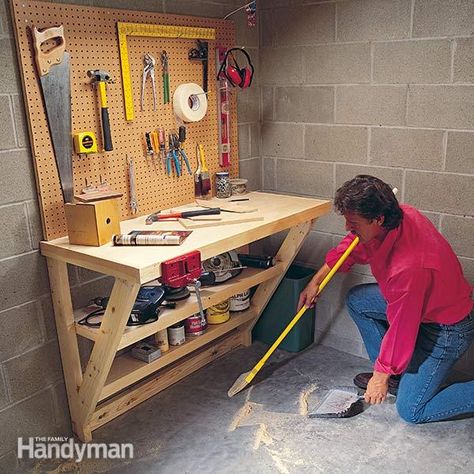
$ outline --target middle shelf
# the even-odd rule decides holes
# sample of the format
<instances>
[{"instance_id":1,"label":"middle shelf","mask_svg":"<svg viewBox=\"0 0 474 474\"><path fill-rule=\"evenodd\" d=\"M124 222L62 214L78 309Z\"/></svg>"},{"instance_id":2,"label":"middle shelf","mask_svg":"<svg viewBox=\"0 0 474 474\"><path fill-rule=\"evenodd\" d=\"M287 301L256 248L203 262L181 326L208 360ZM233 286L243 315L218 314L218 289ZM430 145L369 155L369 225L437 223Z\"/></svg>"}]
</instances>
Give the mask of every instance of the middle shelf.
<instances>
[{"instance_id":1,"label":"middle shelf","mask_svg":"<svg viewBox=\"0 0 474 474\"><path fill-rule=\"evenodd\" d=\"M249 288L284 274L284 264L278 263L269 269L264 269L248 268L243 270L241 274L225 283L210 287L206 287L201 290L201 297L203 305L205 309ZM126 326L117 350L122 349L131 345L194 314L199 312L199 308L196 296L192 293L189 298L183 301L178 303L176 309L165 309L160 312L159 319L152 323L131 327ZM76 333L88 339L95 341L102 335L100 328L93 328L78 324L78 321L84 317L90 309L90 307L76 310L74 314Z\"/></svg>"}]
</instances>

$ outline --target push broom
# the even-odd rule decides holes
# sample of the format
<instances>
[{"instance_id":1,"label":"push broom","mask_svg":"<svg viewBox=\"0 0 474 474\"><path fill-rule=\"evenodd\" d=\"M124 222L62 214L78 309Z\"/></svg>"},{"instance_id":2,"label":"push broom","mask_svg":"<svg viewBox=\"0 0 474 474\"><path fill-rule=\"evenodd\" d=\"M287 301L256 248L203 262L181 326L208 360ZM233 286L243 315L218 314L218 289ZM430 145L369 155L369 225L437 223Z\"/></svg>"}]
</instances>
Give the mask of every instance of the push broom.
<instances>
[{"instance_id":1,"label":"push broom","mask_svg":"<svg viewBox=\"0 0 474 474\"><path fill-rule=\"evenodd\" d=\"M275 350L303 315L309 306L302 305L304 306L301 308L264 355L251 371L241 374L232 386L228 391L228 395L230 398L245 388L254 378ZM317 295L318 296L350 254L355 247L359 242L359 237L356 237L323 280L319 287Z\"/></svg>"}]
</instances>

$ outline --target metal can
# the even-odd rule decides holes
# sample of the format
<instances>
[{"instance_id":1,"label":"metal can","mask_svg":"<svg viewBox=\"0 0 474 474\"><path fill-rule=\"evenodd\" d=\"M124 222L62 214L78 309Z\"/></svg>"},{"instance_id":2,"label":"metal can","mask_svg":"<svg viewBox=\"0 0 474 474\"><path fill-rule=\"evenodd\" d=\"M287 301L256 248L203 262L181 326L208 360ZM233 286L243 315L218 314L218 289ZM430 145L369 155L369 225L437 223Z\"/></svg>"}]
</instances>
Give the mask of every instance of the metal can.
<instances>
[{"instance_id":1,"label":"metal can","mask_svg":"<svg viewBox=\"0 0 474 474\"><path fill-rule=\"evenodd\" d=\"M203 319L199 313L196 314L187 318L185 321L185 332L186 336L199 336L203 334L207 328L207 321L204 315Z\"/></svg>"},{"instance_id":2,"label":"metal can","mask_svg":"<svg viewBox=\"0 0 474 474\"><path fill-rule=\"evenodd\" d=\"M245 291L232 296L229 301L230 303L230 311L234 312L237 311L243 311L249 308L250 306L250 290L245 290Z\"/></svg>"},{"instance_id":3,"label":"metal can","mask_svg":"<svg viewBox=\"0 0 474 474\"><path fill-rule=\"evenodd\" d=\"M207 319L209 324L220 324L225 322L230 319L229 306L229 300L225 300L225 301L213 306L209 307L207 310Z\"/></svg>"},{"instance_id":4,"label":"metal can","mask_svg":"<svg viewBox=\"0 0 474 474\"><path fill-rule=\"evenodd\" d=\"M184 322L180 322L172 326L168 327L168 340L170 345L176 346L184 344L185 340L185 329Z\"/></svg>"},{"instance_id":5,"label":"metal can","mask_svg":"<svg viewBox=\"0 0 474 474\"><path fill-rule=\"evenodd\" d=\"M220 172L216 172L215 176L215 180L216 198L229 198L232 194L232 190L229 176L229 172L225 171Z\"/></svg>"}]
</instances>

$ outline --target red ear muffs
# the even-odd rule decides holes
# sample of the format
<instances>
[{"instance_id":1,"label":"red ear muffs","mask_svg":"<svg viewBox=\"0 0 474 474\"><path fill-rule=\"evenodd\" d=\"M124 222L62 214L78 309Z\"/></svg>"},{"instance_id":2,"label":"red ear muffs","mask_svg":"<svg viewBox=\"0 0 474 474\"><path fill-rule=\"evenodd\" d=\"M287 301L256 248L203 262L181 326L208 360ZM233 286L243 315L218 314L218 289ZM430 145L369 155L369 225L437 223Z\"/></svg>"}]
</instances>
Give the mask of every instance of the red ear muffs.
<instances>
[{"instance_id":1,"label":"red ear muffs","mask_svg":"<svg viewBox=\"0 0 474 474\"><path fill-rule=\"evenodd\" d=\"M235 87L246 88L250 86L253 78L254 68L249 55L244 49L238 48L232 48L227 51L225 55L217 76L218 78L222 74L226 77L230 84ZM239 51L245 55L249 66L240 68L233 54L234 51ZM232 59L233 64L230 64L229 57Z\"/></svg>"}]
</instances>

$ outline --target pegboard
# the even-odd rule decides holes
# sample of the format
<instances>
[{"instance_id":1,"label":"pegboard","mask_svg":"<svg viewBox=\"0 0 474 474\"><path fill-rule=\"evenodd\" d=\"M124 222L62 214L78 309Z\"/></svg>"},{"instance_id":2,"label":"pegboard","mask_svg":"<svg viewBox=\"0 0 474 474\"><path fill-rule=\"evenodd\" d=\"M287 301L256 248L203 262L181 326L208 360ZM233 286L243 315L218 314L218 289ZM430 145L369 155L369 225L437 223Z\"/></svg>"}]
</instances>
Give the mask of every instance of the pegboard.
<instances>
[{"instance_id":1,"label":"pegboard","mask_svg":"<svg viewBox=\"0 0 474 474\"><path fill-rule=\"evenodd\" d=\"M146 155L144 133L163 127L167 132L178 128L172 105L173 94L178 85L185 83L196 83L202 86L202 63L188 60L188 51L197 45L195 39L143 37L129 36L127 42L135 117L133 121L126 122L116 22L138 23L215 28L216 41L209 41L208 108L206 116L199 122L186 124L187 136L184 146L193 171L197 168L195 145L202 142L211 176L221 170L218 157L218 117L217 112L215 46L234 47L234 26L231 21L215 19L31 1L11 0L18 54L22 78L42 220L44 239L50 240L67 235L67 230L60 184L34 59L34 51L31 30L34 26L40 29L63 25L67 51L71 58L72 132L92 130L97 136L99 149L103 149L98 94L86 74L89 69L106 69L116 83L107 85L107 94L113 145L113 151L80 156L73 154L74 192L78 195L87 183L94 186L105 180L112 189L125 193L121 199L121 219L127 219L194 201L194 181L185 168L181 177L167 176L160 158L152 159ZM143 112L140 107L144 53L150 53L157 61L155 70L157 109L154 113L151 80L146 82ZM231 166L228 170L233 178L238 176L237 117L236 95L231 93ZM163 84L161 75L160 52L165 49L169 55L170 104L163 104ZM137 214L131 214L127 156L135 160L136 193L139 209Z\"/></svg>"}]
</instances>

